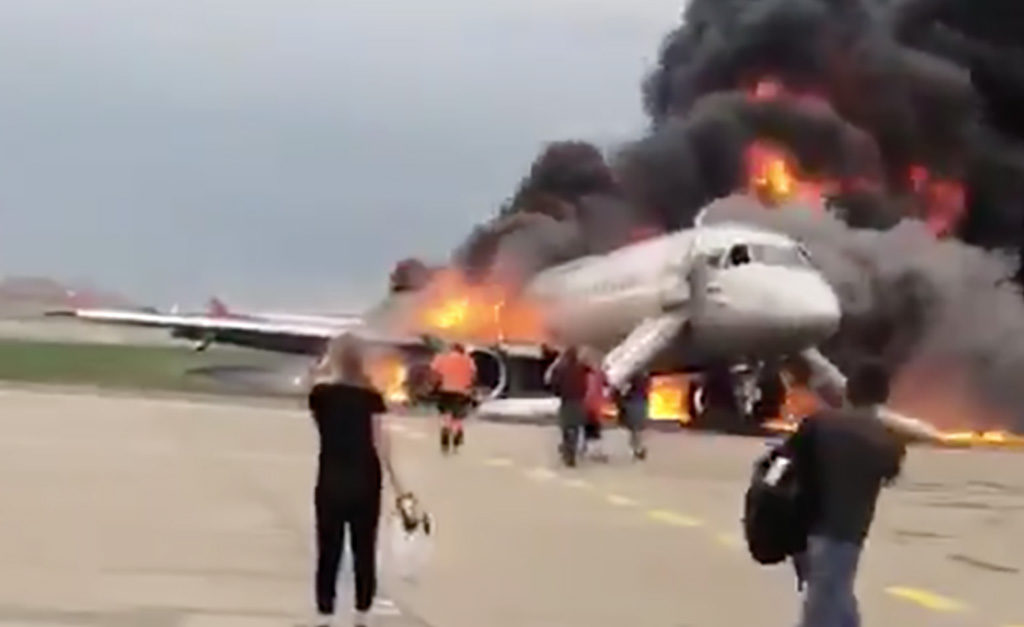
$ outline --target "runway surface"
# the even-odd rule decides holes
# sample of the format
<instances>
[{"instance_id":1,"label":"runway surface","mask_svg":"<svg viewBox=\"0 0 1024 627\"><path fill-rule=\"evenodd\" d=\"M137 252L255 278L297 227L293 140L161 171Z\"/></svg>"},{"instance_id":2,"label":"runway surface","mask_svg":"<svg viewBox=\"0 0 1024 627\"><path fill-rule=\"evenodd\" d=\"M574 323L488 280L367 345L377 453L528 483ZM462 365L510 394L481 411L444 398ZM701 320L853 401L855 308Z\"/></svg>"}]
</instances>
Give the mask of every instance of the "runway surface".
<instances>
[{"instance_id":1,"label":"runway surface","mask_svg":"<svg viewBox=\"0 0 1024 627\"><path fill-rule=\"evenodd\" d=\"M0 627L260 627L300 625L310 610L311 518L310 503L315 443L311 426L302 409L5 389L0 392ZM420 417L391 420L401 470L438 520L434 557L417 582L402 582L387 573L376 615L380 627L622 627L709 627L794 625L798 599L789 569L757 567L745 554L738 535L739 503L751 461L764 447L764 441L694 433L652 434L650 460L640 465L627 460L622 433L608 435L612 461L565 471L556 465L553 429L529 426L471 423L465 450L447 460L439 454L431 422ZM901 483L885 495L863 565L859 591L866 625L1015 627L1024 624L1024 455L1016 452L912 449ZM342 597L352 594L346 576Z\"/></svg>"}]
</instances>

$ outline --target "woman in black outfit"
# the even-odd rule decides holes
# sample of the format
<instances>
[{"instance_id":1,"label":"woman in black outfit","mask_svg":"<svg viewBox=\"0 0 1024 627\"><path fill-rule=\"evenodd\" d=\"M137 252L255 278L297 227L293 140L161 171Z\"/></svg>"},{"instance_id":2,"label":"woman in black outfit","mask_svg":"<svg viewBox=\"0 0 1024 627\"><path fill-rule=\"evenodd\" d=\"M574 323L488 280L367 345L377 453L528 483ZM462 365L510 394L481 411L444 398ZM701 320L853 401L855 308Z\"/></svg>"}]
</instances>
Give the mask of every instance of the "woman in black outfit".
<instances>
[{"instance_id":1,"label":"woman in black outfit","mask_svg":"<svg viewBox=\"0 0 1024 627\"><path fill-rule=\"evenodd\" d=\"M328 626L334 611L337 579L347 525L354 560L356 627L365 626L376 591L376 541L381 502L382 468L387 472L396 495L405 495L391 466L389 441L381 423L386 407L381 394L374 389L364 369L362 348L357 338L344 336L331 341L325 358L316 368L308 403L319 433L320 447L315 502L317 543L316 598L318 614L317 626Z\"/></svg>"}]
</instances>

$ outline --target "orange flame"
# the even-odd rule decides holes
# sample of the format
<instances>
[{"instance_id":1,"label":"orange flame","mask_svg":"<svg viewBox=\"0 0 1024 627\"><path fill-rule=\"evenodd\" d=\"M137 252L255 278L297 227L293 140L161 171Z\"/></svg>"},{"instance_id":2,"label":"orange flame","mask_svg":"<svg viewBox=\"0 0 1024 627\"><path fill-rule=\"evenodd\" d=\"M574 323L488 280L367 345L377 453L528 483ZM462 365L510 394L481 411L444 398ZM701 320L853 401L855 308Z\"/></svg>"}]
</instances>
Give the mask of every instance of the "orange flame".
<instances>
[{"instance_id":1,"label":"orange flame","mask_svg":"<svg viewBox=\"0 0 1024 627\"><path fill-rule=\"evenodd\" d=\"M944 444L954 446L989 446L1008 447L1024 446L1024 436L1017 435L996 425L1008 424L1009 417L998 412L983 402L972 392L964 373L952 367L928 367L915 366L903 373L895 383L891 405L896 410L926 421L940 429L947 429L941 433ZM802 419L812 414L822 406L817 396L810 390L801 386L787 386L787 395L781 416L766 423L765 427L776 432L793 432Z\"/></svg>"},{"instance_id":2,"label":"orange flame","mask_svg":"<svg viewBox=\"0 0 1024 627\"><path fill-rule=\"evenodd\" d=\"M383 395L388 403L401 404L406 403L410 400L407 388L407 368L400 358L392 356L387 356L371 360L368 369L368 374L373 384Z\"/></svg>"},{"instance_id":3,"label":"orange flame","mask_svg":"<svg viewBox=\"0 0 1024 627\"><path fill-rule=\"evenodd\" d=\"M930 231L938 237L946 237L953 233L961 221L966 211L966 195L964 187L959 181L934 176L924 165L912 165L908 174L911 187L919 202L919 215L925 222Z\"/></svg>"},{"instance_id":4,"label":"orange flame","mask_svg":"<svg viewBox=\"0 0 1024 627\"><path fill-rule=\"evenodd\" d=\"M748 189L767 205L775 205L796 199L802 200L816 206L821 204L827 191L825 185L799 177L795 159L786 151L777 145L763 141L755 141L748 146L745 155Z\"/></svg>"},{"instance_id":5,"label":"orange flame","mask_svg":"<svg viewBox=\"0 0 1024 627\"><path fill-rule=\"evenodd\" d=\"M681 375L652 376L648 397L648 416L651 420L677 422L684 426L692 422L687 406L687 399L690 382L690 376ZM955 413L978 420L978 412L983 410L977 405L973 405L962 389L952 391L950 396L944 396L931 404L911 403L904 389L898 383L893 404L895 409L939 425L948 424L943 422L943 415L947 418ZM798 427L800 422L823 407L814 391L785 378L786 396L778 416L768 420L762 425L765 429L779 433L793 433ZM952 446L1024 447L1024 436L999 428L992 427L984 430L951 430L943 433L944 444ZM603 406L604 417L611 418L617 416L615 406L609 402ZM952 412L935 413L929 410L938 407L952 408ZM952 389L943 383L943 389Z\"/></svg>"},{"instance_id":6,"label":"orange flame","mask_svg":"<svg viewBox=\"0 0 1024 627\"><path fill-rule=\"evenodd\" d=\"M446 339L482 342L516 341L540 343L544 341L542 319L537 308L517 297L513 288L494 282L472 283L456 270L449 269L439 272L423 290L419 296L420 302L409 325L416 332L436 334Z\"/></svg>"},{"instance_id":7,"label":"orange flame","mask_svg":"<svg viewBox=\"0 0 1024 627\"><path fill-rule=\"evenodd\" d=\"M652 376L648 393L648 410L649 418L653 420L676 420L683 424L690 422L690 417L687 410L686 401L688 389L688 378L680 375Z\"/></svg>"}]
</instances>

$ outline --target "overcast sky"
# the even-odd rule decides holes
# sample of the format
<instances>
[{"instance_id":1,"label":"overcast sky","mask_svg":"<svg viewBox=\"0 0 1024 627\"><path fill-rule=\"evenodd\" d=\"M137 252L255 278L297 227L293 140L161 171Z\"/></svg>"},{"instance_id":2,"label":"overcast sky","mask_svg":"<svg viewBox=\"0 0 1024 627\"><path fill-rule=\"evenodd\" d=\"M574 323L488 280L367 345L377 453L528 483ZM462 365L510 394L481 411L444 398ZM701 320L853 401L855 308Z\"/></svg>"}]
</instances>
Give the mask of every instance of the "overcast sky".
<instances>
[{"instance_id":1,"label":"overcast sky","mask_svg":"<svg viewBox=\"0 0 1024 627\"><path fill-rule=\"evenodd\" d=\"M357 306L380 296L394 260L410 254L442 260L475 223L487 218L511 191L544 141L578 137L609 145L643 129L639 82L655 59L662 35L678 22L681 0L492 0L160 0L3 0L0 4L0 274L38 274L71 279L84 278L154 304L198 304L214 293L244 305L302 308Z\"/></svg>"}]
</instances>

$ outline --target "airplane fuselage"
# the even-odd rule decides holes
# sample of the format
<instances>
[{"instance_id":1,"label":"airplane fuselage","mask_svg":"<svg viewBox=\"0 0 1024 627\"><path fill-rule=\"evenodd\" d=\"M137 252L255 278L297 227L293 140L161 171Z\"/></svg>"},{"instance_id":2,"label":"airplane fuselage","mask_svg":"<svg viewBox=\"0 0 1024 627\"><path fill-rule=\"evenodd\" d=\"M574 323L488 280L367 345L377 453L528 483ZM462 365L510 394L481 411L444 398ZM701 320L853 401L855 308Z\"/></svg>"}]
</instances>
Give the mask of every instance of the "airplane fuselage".
<instances>
[{"instance_id":1,"label":"airplane fuselage","mask_svg":"<svg viewBox=\"0 0 1024 627\"><path fill-rule=\"evenodd\" d=\"M719 225L677 232L632 245L604 255L587 257L541 272L526 288L526 296L541 306L549 335L561 344L585 346L607 353L645 320L673 313L686 318L686 324L653 363L656 370L677 371L697 369L709 363L732 363L797 352L826 340L837 329L840 316L838 300L832 288L813 267L806 252L795 241L782 235L738 225Z\"/></svg>"}]
</instances>

